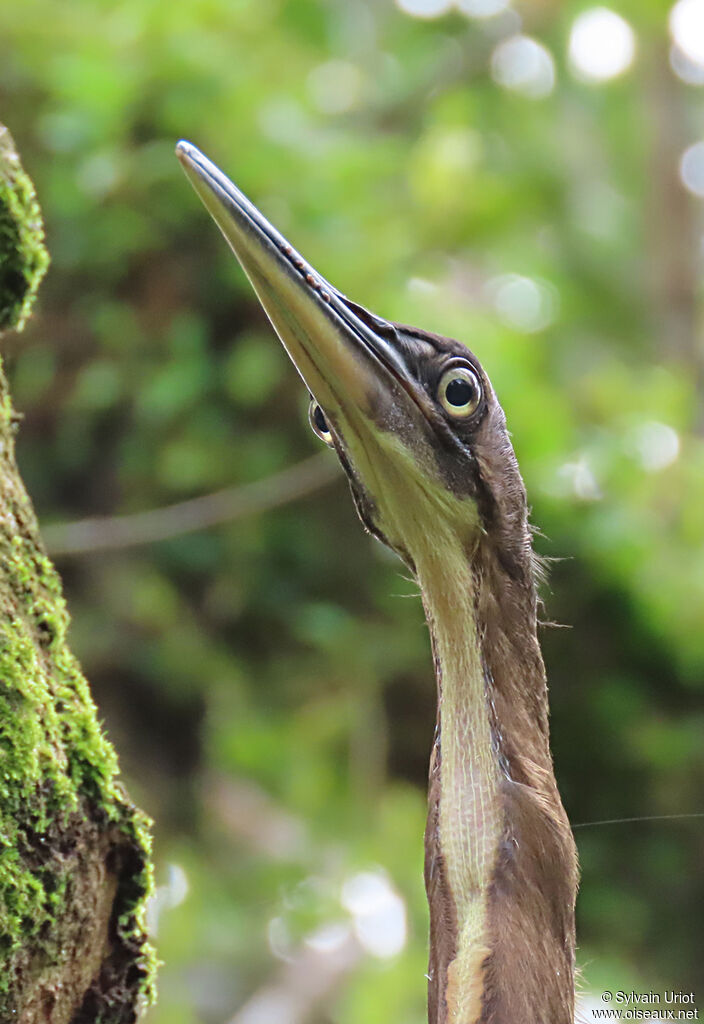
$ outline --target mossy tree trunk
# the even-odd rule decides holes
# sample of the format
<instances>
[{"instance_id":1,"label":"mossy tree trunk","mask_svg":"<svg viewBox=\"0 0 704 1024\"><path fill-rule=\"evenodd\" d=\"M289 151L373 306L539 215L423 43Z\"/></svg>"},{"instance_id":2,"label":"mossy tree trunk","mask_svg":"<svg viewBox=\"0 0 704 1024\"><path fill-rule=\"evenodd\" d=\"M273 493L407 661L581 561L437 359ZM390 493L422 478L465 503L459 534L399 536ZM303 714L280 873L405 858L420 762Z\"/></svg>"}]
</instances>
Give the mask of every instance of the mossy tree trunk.
<instances>
[{"instance_id":1,"label":"mossy tree trunk","mask_svg":"<svg viewBox=\"0 0 704 1024\"><path fill-rule=\"evenodd\" d=\"M151 892L148 823L120 787L115 753L100 729L88 686L66 642L68 620L59 580L42 547L33 510L16 468L13 440L17 419L0 369L0 815L0 1022L31 1024L125 1024L136 1021L153 994L153 958L144 927L145 902ZM21 169L8 132L0 124L0 330L22 326L47 263L40 215L31 183Z\"/></svg>"}]
</instances>

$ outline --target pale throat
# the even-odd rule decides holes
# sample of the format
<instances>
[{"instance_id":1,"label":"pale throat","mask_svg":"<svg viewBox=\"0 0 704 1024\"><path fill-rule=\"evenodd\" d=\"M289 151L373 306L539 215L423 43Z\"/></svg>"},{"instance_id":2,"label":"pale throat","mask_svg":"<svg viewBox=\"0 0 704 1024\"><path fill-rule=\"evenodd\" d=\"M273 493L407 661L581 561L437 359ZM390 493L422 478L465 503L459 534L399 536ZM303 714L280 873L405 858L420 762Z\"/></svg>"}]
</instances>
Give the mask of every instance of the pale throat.
<instances>
[{"instance_id":1,"label":"pale throat","mask_svg":"<svg viewBox=\"0 0 704 1024\"><path fill-rule=\"evenodd\" d=\"M350 448L360 476L367 481L381 515L379 525L393 547L409 552L420 587L438 666L438 682L440 766L439 845L457 923L457 954L448 969L447 993L448 1024L473 1024L481 1018L481 967L488 954L488 895L504 828L500 794L501 769L492 736L490 696L487 692L481 652L481 629L477 619L478 577L472 570L469 552L479 539L482 527L475 502L455 496L430 474L393 434L380 434L365 443L363 430L356 433Z\"/></svg>"},{"instance_id":2,"label":"pale throat","mask_svg":"<svg viewBox=\"0 0 704 1024\"><path fill-rule=\"evenodd\" d=\"M469 1024L481 1016L481 966L488 953L488 894L503 832L503 818L500 791L501 769L492 730L491 697L487 684L481 650L481 625L477 620L478 577L473 572L467 550L452 529L438 526L425 550L415 552L416 568L433 642L438 678L438 712L441 780L439 814L439 845L457 921L457 947L455 960L449 965L447 991L448 1023Z\"/></svg>"}]
</instances>

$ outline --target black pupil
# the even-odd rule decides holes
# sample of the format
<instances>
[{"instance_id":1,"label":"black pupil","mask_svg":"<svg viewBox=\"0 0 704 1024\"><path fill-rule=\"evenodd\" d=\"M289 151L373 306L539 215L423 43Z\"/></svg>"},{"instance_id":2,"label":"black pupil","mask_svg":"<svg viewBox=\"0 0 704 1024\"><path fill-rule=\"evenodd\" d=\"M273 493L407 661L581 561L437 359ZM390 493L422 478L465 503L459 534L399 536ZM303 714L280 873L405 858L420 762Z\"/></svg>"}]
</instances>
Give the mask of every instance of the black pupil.
<instances>
[{"instance_id":1,"label":"black pupil","mask_svg":"<svg viewBox=\"0 0 704 1024\"><path fill-rule=\"evenodd\" d=\"M319 405L316 404L313 411L313 420L316 427L321 433L327 433L329 432L327 423L324 415Z\"/></svg>"},{"instance_id":2,"label":"black pupil","mask_svg":"<svg viewBox=\"0 0 704 1024\"><path fill-rule=\"evenodd\" d=\"M451 406L460 407L470 404L474 398L475 394L474 386L470 382L463 378L458 377L450 381L446 386L445 395L447 401Z\"/></svg>"}]
</instances>

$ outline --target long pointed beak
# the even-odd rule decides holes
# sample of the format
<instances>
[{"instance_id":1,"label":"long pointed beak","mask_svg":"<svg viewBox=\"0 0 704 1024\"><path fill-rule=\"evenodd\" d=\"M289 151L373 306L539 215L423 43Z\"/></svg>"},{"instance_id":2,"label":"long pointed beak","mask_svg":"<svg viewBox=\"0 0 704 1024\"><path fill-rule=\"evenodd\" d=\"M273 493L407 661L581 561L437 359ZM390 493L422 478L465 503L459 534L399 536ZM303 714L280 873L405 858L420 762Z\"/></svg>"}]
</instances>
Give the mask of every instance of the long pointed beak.
<instances>
[{"instance_id":1,"label":"long pointed beak","mask_svg":"<svg viewBox=\"0 0 704 1024\"><path fill-rule=\"evenodd\" d=\"M376 317L346 299L311 267L248 199L212 162L190 143L181 140L175 149L189 180L221 230L253 286L275 330L307 386L334 425L340 416L348 422L362 414L366 420L383 421L392 401L407 400L412 387L398 350L390 342L395 333L393 325Z\"/></svg>"}]
</instances>

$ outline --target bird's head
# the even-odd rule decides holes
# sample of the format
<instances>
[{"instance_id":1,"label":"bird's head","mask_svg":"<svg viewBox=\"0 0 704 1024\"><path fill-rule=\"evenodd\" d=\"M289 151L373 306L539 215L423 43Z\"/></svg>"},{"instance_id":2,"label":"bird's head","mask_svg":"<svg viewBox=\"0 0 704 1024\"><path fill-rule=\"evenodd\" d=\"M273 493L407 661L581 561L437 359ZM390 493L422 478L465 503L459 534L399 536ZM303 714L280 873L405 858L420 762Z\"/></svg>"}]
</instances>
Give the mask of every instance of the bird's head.
<instances>
[{"instance_id":1,"label":"bird's head","mask_svg":"<svg viewBox=\"0 0 704 1024\"><path fill-rule=\"evenodd\" d=\"M501 409L488 378L477 359L463 343L382 319L348 299L324 280L288 243L234 184L193 145L180 141L176 151L193 186L219 226L251 282L275 330L311 394L310 423L318 438L335 450L348 477L360 517L370 531L398 553L412 567L447 537L471 551L482 537L495 538L503 559L519 558L527 543L525 494Z\"/></svg>"}]
</instances>

